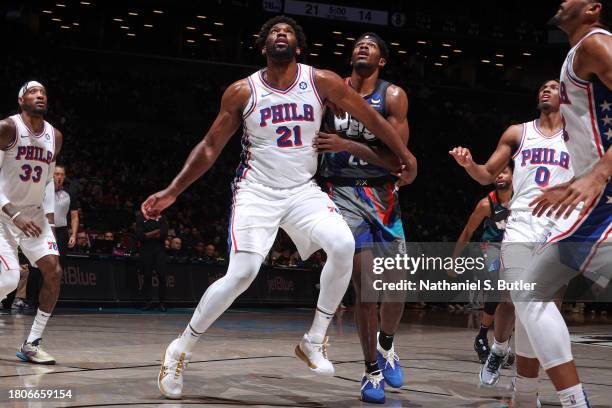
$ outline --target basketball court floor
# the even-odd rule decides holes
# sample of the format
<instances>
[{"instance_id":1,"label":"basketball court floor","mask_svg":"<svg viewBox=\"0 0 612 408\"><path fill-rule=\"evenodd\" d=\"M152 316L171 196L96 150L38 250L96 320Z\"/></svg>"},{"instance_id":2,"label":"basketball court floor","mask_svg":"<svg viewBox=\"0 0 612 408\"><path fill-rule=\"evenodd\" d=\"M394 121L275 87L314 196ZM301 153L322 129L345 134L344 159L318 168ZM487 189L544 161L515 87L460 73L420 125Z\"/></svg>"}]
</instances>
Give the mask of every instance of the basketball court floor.
<instances>
[{"instance_id":1,"label":"basketball court floor","mask_svg":"<svg viewBox=\"0 0 612 408\"><path fill-rule=\"evenodd\" d=\"M336 376L332 378L314 376L293 354L294 347L311 322L312 311L303 309L233 309L222 316L201 340L186 371L184 397L181 401L163 400L159 394L156 383L160 359L166 345L182 331L190 317L190 309L172 309L166 314L144 313L127 309L90 310L82 309L59 309L47 327L43 345L59 360L56 366L36 366L18 362L14 354L30 327L32 316L0 315L0 407L190 407L194 406L221 407L365 407L358 399L362 370L361 353L351 311L337 314L330 329L330 357L336 366ZM472 344L478 322L478 313L438 311L407 311L396 339L396 349L402 360L407 381L400 390L387 389L387 407L439 408L450 407L501 407L510 395L511 369L504 370L500 386L491 389L479 388L477 376L480 365L476 362ZM573 349L583 381L593 407L612 407L612 319L588 315L573 315L570 330L574 341ZM30 388L39 389L72 390L72 399L27 401L10 399L10 390ZM543 372L539 394L544 407L560 406L550 383Z\"/></svg>"}]
</instances>

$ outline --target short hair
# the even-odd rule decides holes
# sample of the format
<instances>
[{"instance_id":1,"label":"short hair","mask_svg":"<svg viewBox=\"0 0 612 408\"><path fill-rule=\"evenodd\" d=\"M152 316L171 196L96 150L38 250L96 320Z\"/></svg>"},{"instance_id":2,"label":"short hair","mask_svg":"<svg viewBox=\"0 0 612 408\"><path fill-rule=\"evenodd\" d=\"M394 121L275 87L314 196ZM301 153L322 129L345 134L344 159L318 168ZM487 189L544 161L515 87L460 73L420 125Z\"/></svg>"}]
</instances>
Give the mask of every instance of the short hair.
<instances>
[{"instance_id":1,"label":"short hair","mask_svg":"<svg viewBox=\"0 0 612 408\"><path fill-rule=\"evenodd\" d=\"M283 15L279 15L268 20L262 25L257 38L255 44L261 51L265 46L266 39L270 31L276 24L283 23L291 26L295 33L297 39L298 47L304 52L307 47L307 42L306 37L302 28L293 18Z\"/></svg>"},{"instance_id":2,"label":"short hair","mask_svg":"<svg viewBox=\"0 0 612 408\"><path fill-rule=\"evenodd\" d=\"M602 8L599 17L599 23L603 26L608 29L612 29L612 0L596 0L595 2L601 4Z\"/></svg>"},{"instance_id":3,"label":"short hair","mask_svg":"<svg viewBox=\"0 0 612 408\"><path fill-rule=\"evenodd\" d=\"M389 50L387 45L385 41L377 34L373 32L367 32L363 34L355 41L353 48L354 50L355 45L360 41L366 37L371 37L377 44L380 51L380 53L381 57L387 60L389 59Z\"/></svg>"},{"instance_id":4,"label":"short hair","mask_svg":"<svg viewBox=\"0 0 612 408\"><path fill-rule=\"evenodd\" d=\"M539 94L542 89L548 82L553 81L558 82L556 83L560 84L560 79L556 78L550 78L552 79L547 79L541 83L541 84L538 88L538 90L536 96L536 102L539 102Z\"/></svg>"},{"instance_id":5,"label":"short hair","mask_svg":"<svg viewBox=\"0 0 612 408\"><path fill-rule=\"evenodd\" d=\"M65 164L57 163L55 164L55 168L61 168L65 171L66 171L66 167Z\"/></svg>"}]
</instances>

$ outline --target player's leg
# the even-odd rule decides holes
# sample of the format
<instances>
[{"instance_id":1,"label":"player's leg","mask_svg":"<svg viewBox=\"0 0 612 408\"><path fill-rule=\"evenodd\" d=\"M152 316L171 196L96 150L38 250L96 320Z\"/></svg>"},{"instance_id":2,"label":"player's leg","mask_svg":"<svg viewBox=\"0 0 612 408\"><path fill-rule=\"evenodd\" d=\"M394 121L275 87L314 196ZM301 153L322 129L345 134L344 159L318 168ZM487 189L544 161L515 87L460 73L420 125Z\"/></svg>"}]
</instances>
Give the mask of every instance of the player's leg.
<instances>
[{"instance_id":1,"label":"player's leg","mask_svg":"<svg viewBox=\"0 0 612 408\"><path fill-rule=\"evenodd\" d=\"M18 246L17 235L18 231L9 219L4 215L0 213L0 300L2 300L18 286L20 276L20 272L17 252Z\"/></svg>"},{"instance_id":2,"label":"player's leg","mask_svg":"<svg viewBox=\"0 0 612 408\"><path fill-rule=\"evenodd\" d=\"M513 382L513 387L512 408L528 408L541 406L538 396L538 380L540 364L534 352L524 327L520 319L516 318L515 323L515 327L516 367L516 376Z\"/></svg>"},{"instance_id":3,"label":"player's leg","mask_svg":"<svg viewBox=\"0 0 612 408\"><path fill-rule=\"evenodd\" d=\"M40 209L33 208L26 211L33 211L33 218L40 227L42 231L38 237L22 237L20 241L21 249L32 265L36 266L41 272L43 282L39 294L39 306L28 336L17 355L21 360L39 364L55 364L55 359L41 348L42 335L59 297L62 270L59 259L59 254L56 241L48 221Z\"/></svg>"},{"instance_id":4,"label":"player's leg","mask_svg":"<svg viewBox=\"0 0 612 408\"><path fill-rule=\"evenodd\" d=\"M355 243L352 233L336 206L326 194L313 182L306 185L296 188L287 207L287 211L282 220L281 226L293 240L302 258L306 259L315 251L321 248L326 252L327 260L321 274L319 296L313 324L295 350L297 356L305 362L311 370L324 375L333 375L334 371L333 366L326 356L327 341L325 336L331 320L347 289L351 276Z\"/></svg>"},{"instance_id":5,"label":"player's leg","mask_svg":"<svg viewBox=\"0 0 612 408\"><path fill-rule=\"evenodd\" d=\"M15 298L11 307L12 310L21 311L29 307L26 301L27 297L27 286L29 274L29 264L20 265L20 276L18 285L16 291Z\"/></svg>"},{"instance_id":6,"label":"player's leg","mask_svg":"<svg viewBox=\"0 0 612 408\"><path fill-rule=\"evenodd\" d=\"M229 229L229 239L230 258L227 273L208 287L197 306L189 323L181 335L170 344L165 351L158 379L158 387L164 396L175 399L181 398L183 385L183 372L190 359L192 351L199 338L210 326L234 301L238 296L248 288L257 275L265 256L269 251L277 234L279 222L285 207L282 197L270 197L267 191L254 190L262 186L255 186L251 188L240 188L235 195Z\"/></svg>"},{"instance_id":7,"label":"player's leg","mask_svg":"<svg viewBox=\"0 0 612 408\"><path fill-rule=\"evenodd\" d=\"M484 364L489 354L490 350L488 339L488 333L494 322L496 309L499 303L497 302L485 301L483 311L481 315L481 322L479 331L474 341L474 348L478 355L479 360L481 364Z\"/></svg>"}]
</instances>

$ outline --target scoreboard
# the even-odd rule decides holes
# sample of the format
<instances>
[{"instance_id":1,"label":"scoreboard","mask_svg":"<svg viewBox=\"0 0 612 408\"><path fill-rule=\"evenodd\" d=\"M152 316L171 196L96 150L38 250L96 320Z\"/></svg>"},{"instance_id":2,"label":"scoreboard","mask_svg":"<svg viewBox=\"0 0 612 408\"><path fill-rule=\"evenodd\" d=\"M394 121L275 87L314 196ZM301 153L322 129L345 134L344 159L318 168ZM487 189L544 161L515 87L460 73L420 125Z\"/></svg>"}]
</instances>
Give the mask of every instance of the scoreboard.
<instances>
[{"instance_id":1,"label":"scoreboard","mask_svg":"<svg viewBox=\"0 0 612 408\"><path fill-rule=\"evenodd\" d=\"M366 23L380 25L388 25L389 21L389 13L385 11L329 4L292 0L285 0L284 5L284 13L303 16L346 21L361 23ZM268 0L263 2L263 6L266 11L278 12L281 8L280 1Z\"/></svg>"}]
</instances>

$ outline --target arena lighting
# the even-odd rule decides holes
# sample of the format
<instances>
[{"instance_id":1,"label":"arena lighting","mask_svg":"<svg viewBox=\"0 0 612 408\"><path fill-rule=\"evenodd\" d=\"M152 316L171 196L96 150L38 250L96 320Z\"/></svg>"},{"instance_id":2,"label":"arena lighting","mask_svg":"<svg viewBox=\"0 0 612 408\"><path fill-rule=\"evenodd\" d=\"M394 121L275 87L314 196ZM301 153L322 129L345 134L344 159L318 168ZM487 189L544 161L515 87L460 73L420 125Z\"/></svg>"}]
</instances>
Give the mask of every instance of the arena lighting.
<instances>
[{"instance_id":1,"label":"arena lighting","mask_svg":"<svg viewBox=\"0 0 612 408\"><path fill-rule=\"evenodd\" d=\"M207 19L207 16L201 15L197 15L196 18L201 19Z\"/></svg>"},{"instance_id":2,"label":"arena lighting","mask_svg":"<svg viewBox=\"0 0 612 408\"><path fill-rule=\"evenodd\" d=\"M484 59L483 59L480 61L483 63L488 63L486 64L490 63L490 60Z\"/></svg>"},{"instance_id":3,"label":"arena lighting","mask_svg":"<svg viewBox=\"0 0 612 408\"><path fill-rule=\"evenodd\" d=\"M123 22L123 19L119 18L113 18L113 21L119 22Z\"/></svg>"},{"instance_id":4,"label":"arena lighting","mask_svg":"<svg viewBox=\"0 0 612 408\"><path fill-rule=\"evenodd\" d=\"M453 45L446 43L442 43L442 46L445 47L450 47Z\"/></svg>"},{"instance_id":5,"label":"arena lighting","mask_svg":"<svg viewBox=\"0 0 612 408\"><path fill-rule=\"evenodd\" d=\"M135 37L137 35L133 33L127 33L127 36L131 37Z\"/></svg>"},{"instance_id":6,"label":"arena lighting","mask_svg":"<svg viewBox=\"0 0 612 408\"><path fill-rule=\"evenodd\" d=\"M203 36L210 37L212 37L212 34L210 33L203 33Z\"/></svg>"},{"instance_id":7,"label":"arena lighting","mask_svg":"<svg viewBox=\"0 0 612 408\"><path fill-rule=\"evenodd\" d=\"M121 29L124 29L129 30L130 27L128 26L120 26Z\"/></svg>"},{"instance_id":8,"label":"arena lighting","mask_svg":"<svg viewBox=\"0 0 612 408\"><path fill-rule=\"evenodd\" d=\"M454 49L453 52L456 53L462 53L462 50L458 49Z\"/></svg>"},{"instance_id":9,"label":"arena lighting","mask_svg":"<svg viewBox=\"0 0 612 408\"><path fill-rule=\"evenodd\" d=\"M87 6L91 4L90 2L85 1L81 1L80 3L81 5L85 5Z\"/></svg>"},{"instance_id":10,"label":"arena lighting","mask_svg":"<svg viewBox=\"0 0 612 408\"><path fill-rule=\"evenodd\" d=\"M495 54L496 57L500 58L504 58L504 54Z\"/></svg>"},{"instance_id":11,"label":"arena lighting","mask_svg":"<svg viewBox=\"0 0 612 408\"><path fill-rule=\"evenodd\" d=\"M64 25L60 26L62 29L68 29L71 27Z\"/></svg>"},{"instance_id":12,"label":"arena lighting","mask_svg":"<svg viewBox=\"0 0 612 408\"><path fill-rule=\"evenodd\" d=\"M333 31L332 33L337 35L341 35L343 33L339 31Z\"/></svg>"},{"instance_id":13,"label":"arena lighting","mask_svg":"<svg viewBox=\"0 0 612 408\"><path fill-rule=\"evenodd\" d=\"M391 42L390 44L393 46L398 46L401 44L397 42Z\"/></svg>"},{"instance_id":14,"label":"arena lighting","mask_svg":"<svg viewBox=\"0 0 612 408\"><path fill-rule=\"evenodd\" d=\"M134 12L128 12L128 15L133 16L138 16L138 13Z\"/></svg>"},{"instance_id":15,"label":"arena lighting","mask_svg":"<svg viewBox=\"0 0 612 408\"><path fill-rule=\"evenodd\" d=\"M42 10L42 13L51 14L52 14L52 11L50 10Z\"/></svg>"},{"instance_id":16,"label":"arena lighting","mask_svg":"<svg viewBox=\"0 0 612 408\"><path fill-rule=\"evenodd\" d=\"M308 55L313 56L317 56L320 54L315 53L311 53Z\"/></svg>"},{"instance_id":17,"label":"arena lighting","mask_svg":"<svg viewBox=\"0 0 612 408\"><path fill-rule=\"evenodd\" d=\"M72 25L75 26L79 26L81 25L77 22L73 22Z\"/></svg>"},{"instance_id":18,"label":"arena lighting","mask_svg":"<svg viewBox=\"0 0 612 408\"><path fill-rule=\"evenodd\" d=\"M189 42L187 43L195 43L195 40L189 39L185 41Z\"/></svg>"},{"instance_id":19,"label":"arena lighting","mask_svg":"<svg viewBox=\"0 0 612 408\"><path fill-rule=\"evenodd\" d=\"M61 3L56 3L56 6L59 7L64 7L65 9L66 5Z\"/></svg>"},{"instance_id":20,"label":"arena lighting","mask_svg":"<svg viewBox=\"0 0 612 408\"><path fill-rule=\"evenodd\" d=\"M342 55L342 53L337 51L334 51L334 54L337 55Z\"/></svg>"},{"instance_id":21,"label":"arena lighting","mask_svg":"<svg viewBox=\"0 0 612 408\"><path fill-rule=\"evenodd\" d=\"M357 40L353 37L346 37L346 40L349 41L354 41Z\"/></svg>"},{"instance_id":22,"label":"arena lighting","mask_svg":"<svg viewBox=\"0 0 612 408\"><path fill-rule=\"evenodd\" d=\"M209 41L216 42L217 42L220 40L216 38L209 38Z\"/></svg>"},{"instance_id":23,"label":"arena lighting","mask_svg":"<svg viewBox=\"0 0 612 408\"><path fill-rule=\"evenodd\" d=\"M533 55L529 52L523 52L522 55L525 56L531 56Z\"/></svg>"},{"instance_id":24,"label":"arena lighting","mask_svg":"<svg viewBox=\"0 0 612 408\"><path fill-rule=\"evenodd\" d=\"M222 26L225 24L222 22L214 22L214 25L218 26Z\"/></svg>"},{"instance_id":25,"label":"arena lighting","mask_svg":"<svg viewBox=\"0 0 612 408\"><path fill-rule=\"evenodd\" d=\"M401 54L407 54L407 51L403 50L399 50L398 53Z\"/></svg>"},{"instance_id":26,"label":"arena lighting","mask_svg":"<svg viewBox=\"0 0 612 408\"><path fill-rule=\"evenodd\" d=\"M423 45L427 44L427 42L422 40L417 41L418 44L422 44Z\"/></svg>"},{"instance_id":27,"label":"arena lighting","mask_svg":"<svg viewBox=\"0 0 612 408\"><path fill-rule=\"evenodd\" d=\"M53 18L52 21L61 22L62 20L58 18Z\"/></svg>"},{"instance_id":28,"label":"arena lighting","mask_svg":"<svg viewBox=\"0 0 612 408\"><path fill-rule=\"evenodd\" d=\"M502 67L505 66L501 63L496 63L495 65L498 67Z\"/></svg>"},{"instance_id":29,"label":"arena lighting","mask_svg":"<svg viewBox=\"0 0 612 408\"><path fill-rule=\"evenodd\" d=\"M151 24L144 24L144 27L148 28L152 28L154 26Z\"/></svg>"},{"instance_id":30,"label":"arena lighting","mask_svg":"<svg viewBox=\"0 0 612 408\"><path fill-rule=\"evenodd\" d=\"M433 64L436 66L443 66L443 64L441 63L436 62L436 63Z\"/></svg>"},{"instance_id":31,"label":"arena lighting","mask_svg":"<svg viewBox=\"0 0 612 408\"><path fill-rule=\"evenodd\" d=\"M313 45L318 47L322 47L324 45L321 43L314 43Z\"/></svg>"},{"instance_id":32,"label":"arena lighting","mask_svg":"<svg viewBox=\"0 0 612 408\"><path fill-rule=\"evenodd\" d=\"M162 14L165 13L161 10L153 10L153 13L158 14Z\"/></svg>"},{"instance_id":33,"label":"arena lighting","mask_svg":"<svg viewBox=\"0 0 612 408\"><path fill-rule=\"evenodd\" d=\"M341 43L337 43L336 46L341 47L345 47L345 44Z\"/></svg>"},{"instance_id":34,"label":"arena lighting","mask_svg":"<svg viewBox=\"0 0 612 408\"><path fill-rule=\"evenodd\" d=\"M252 36L256 38L260 37L259 36L258 34L253 34Z\"/></svg>"},{"instance_id":35,"label":"arena lighting","mask_svg":"<svg viewBox=\"0 0 612 408\"><path fill-rule=\"evenodd\" d=\"M187 26L186 29L189 30L196 30L196 28L192 26Z\"/></svg>"},{"instance_id":36,"label":"arena lighting","mask_svg":"<svg viewBox=\"0 0 612 408\"><path fill-rule=\"evenodd\" d=\"M447 55L441 55L440 58L444 59L448 59L450 57Z\"/></svg>"}]
</instances>

